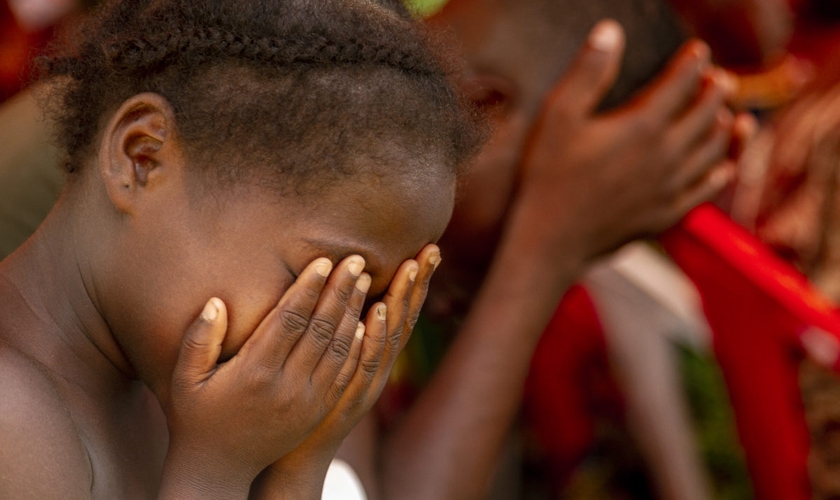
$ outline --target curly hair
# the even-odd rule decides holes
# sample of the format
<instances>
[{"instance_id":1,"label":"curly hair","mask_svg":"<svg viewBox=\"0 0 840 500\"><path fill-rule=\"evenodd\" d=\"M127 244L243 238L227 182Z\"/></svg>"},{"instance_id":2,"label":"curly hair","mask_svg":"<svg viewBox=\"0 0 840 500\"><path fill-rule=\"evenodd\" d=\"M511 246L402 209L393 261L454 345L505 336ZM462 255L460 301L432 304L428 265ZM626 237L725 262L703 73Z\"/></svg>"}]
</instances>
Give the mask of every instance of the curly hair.
<instances>
[{"instance_id":1,"label":"curly hair","mask_svg":"<svg viewBox=\"0 0 840 500\"><path fill-rule=\"evenodd\" d=\"M321 185L325 179L366 171L379 174L419 165L442 165L454 173L478 150L483 136L480 121L463 103L450 84L453 64L398 0L126 0L107 3L41 63L44 75L54 80L48 106L57 123L59 141L67 155L66 168L71 174L80 170L89 156L104 116L134 94L153 92L164 96L175 110L176 124L191 164L233 181L256 173L260 180L300 186L317 176ZM421 160L407 163L406 156Z\"/></svg>"}]
</instances>

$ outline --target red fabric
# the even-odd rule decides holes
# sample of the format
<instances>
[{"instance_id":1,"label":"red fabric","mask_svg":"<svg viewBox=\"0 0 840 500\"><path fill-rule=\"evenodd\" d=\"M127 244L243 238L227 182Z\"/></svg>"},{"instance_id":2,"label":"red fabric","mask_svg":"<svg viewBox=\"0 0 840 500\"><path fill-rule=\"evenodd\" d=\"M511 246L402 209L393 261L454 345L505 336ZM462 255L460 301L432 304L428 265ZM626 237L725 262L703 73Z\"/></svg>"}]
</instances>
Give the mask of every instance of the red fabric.
<instances>
[{"instance_id":1,"label":"red fabric","mask_svg":"<svg viewBox=\"0 0 840 500\"><path fill-rule=\"evenodd\" d=\"M53 28L48 28L36 33L28 33L20 27L9 9L6 0L0 0L0 103L9 98L24 88L30 79L32 70L32 63L35 52L44 48L53 35Z\"/></svg>"},{"instance_id":2,"label":"red fabric","mask_svg":"<svg viewBox=\"0 0 840 500\"><path fill-rule=\"evenodd\" d=\"M679 226L662 237L661 241L673 258L696 283L710 278L696 268L704 264L723 273L741 276L750 283L749 293L764 295L777 309L783 309L798 320L803 328L778 332L780 337L796 345L800 345L800 334L809 326L817 327L840 343L840 313L831 301L823 297L797 269L779 257L766 245L712 205L708 203L692 211ZM715 300L715 296L727 290L700 289L705 300ZM840 374L840 362L836 362L832 368Z\"/></svg>"},{"instance_id":3,"label":"red fabric","mask_svg":"<svg viewBox=\"0 0 840 500\"><path fill-rule=\"evenodd\" d=\"M790 52L802 59L808 60L814 65L817 80L825 79L830 81L833 77L832 83L836 83L838 52L840 48L840 23L823 23L807 18L798 21L797 27L789 47ZM825 78L824 72L831 74L830 78Z\"/></svg>"},{"instance_id":4,"label":"red fabric","mask_svg":"<svg viewBox=\"0 0 840 500\"><path fill-rule=\"evenodd\" d=\"M554 481L559 488L567 483L575 469L591 450L594 441L597 419L605 417L615 420L623 419L623 401L610 373L604 336L594 305L584 288L577 286L570 289L560 303L535 352L525 393L525 411L529 423L539 439Z\"/></svg>"},{"instance_id":5,"label":"red fabric","mask_svg":"<svg viewBox=\"0 0 840 500\"><path fill-rule=\"evenodd\" d=\"M694 210L679 227L664 235L661 242L696 285L702 297L705 313L714 335L714 350L726 383L757 500L809 500L811 494L807 465L810 443L798 382L799 366L804 354L799 334L814 325L840 340L840 315L810 287L806 279L792 267L774 255L767 247L710 205ZM576 285L563 298L536 351L526 389L526 414L544 449L555 478L563 485L594 443L596 417L611 413L621 419L623 408L621 397L610 376L603 333L595 308L584 288Z\"/></svg>"},{"instance_id":6,"label":"red fabric","mask_svg":"<svg viewBox=\"0 0 840 500\"><path fill-rule=\"evenodd\" d=\"M791 8L792 11L795 12L799 11L807 1L808 0L788 0L788 3Z\"/></svg>"},{"instance_id":7,"label":"red fabric","mask_svg":"<svg viewBox=\"0 0 840 500\"><path fill-rule=\"evenodd\" d=\"M797 13L794 34L787 49L799 58L807 60L814 65L817 79L829 80L833 83L837 81L838 60L837 55L840 44L840 22L835 19L826 19L811 10L811 0L789 0L792 9ZM823 75L827 71L830 75Z\"/></svg>"},{"instance_id":8,"label":"red fabric","mask_svg":"<svg viewBox=\"0 0 840 500\"><path fill-rule=\"evenodd\" d=\"M798 381L799 365L804 355L799 335L810 326L819 326L834 334L840 331L831 329L840 326L836 313L809 287L805 278L753 237L711 206L704 206L691 213L683 224L663 237L662 243L674 259L694 282L702 297L706 316L714 334L714 350L726 382L757 500L809 500L811 495L807 466L810 443Z\"/></svg>"}]
</instances>

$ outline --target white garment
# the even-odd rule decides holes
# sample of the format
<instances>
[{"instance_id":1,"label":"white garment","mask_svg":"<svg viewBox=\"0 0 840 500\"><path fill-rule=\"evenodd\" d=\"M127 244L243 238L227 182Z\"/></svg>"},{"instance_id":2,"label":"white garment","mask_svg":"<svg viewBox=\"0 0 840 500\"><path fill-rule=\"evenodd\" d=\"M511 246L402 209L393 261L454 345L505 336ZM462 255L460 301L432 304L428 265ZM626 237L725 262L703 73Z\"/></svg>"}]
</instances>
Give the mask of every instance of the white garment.
<instances>
[{"instance_id":1,"label":"white garment","mask_svg":"<svg viewBox=\"0 0 840 500\"><path fill-rule=\"evenodd\" d=\"M36 32L54 24L77 8L79 3L77 0L8 0L8 6L12 14L20 26L28 32Z\"/></svg>"},{"instance_id":2,"label":"white garment","mask_svg":"<svg viewBox=\"0 0 840 500\"><path fill-rule=\"evenodd\" d=\"M615 319L617 327L627 329L627 318L645 320L649 326L658 325L654 330L676 342L690 347L699 353L711 352L712 332L706 320L699 292L687 276L666 256L656 251L644 242L634 242L625 246L600 265L593 266L583 280L592 297L601 318L606 320Z\"/></svg>"},{"instance_id":3,"label":"white garment","mask_svg":"<svg viewBox=\"0 0 840 500\"><path fill-rule=\"evenodd\" d=\"M666 257L644 243L638 242L626 246L607 261L592 267L584 278L584 284L596 308L603 330L611 365L620 389L626 398L629 429L662 489L677 485L686 498L709 498L699 456L692 439L692 429L681 385L678 361L674 343L690 346L696 351L708 354L711 350L711 330L706 321L699 294L691 281Z\"/></svg>"},{"instance_id":4,"label":"white garment","mask_svg":"<svg viewBox=\"0 0 840 500\"><path fill-rule=\"evenodd\" d=\"M327 473L322 494L322 500L367 500L366 494L359 478L353 469L346 462L336 459L331 464Z\"/></svg>"}]
</instances>

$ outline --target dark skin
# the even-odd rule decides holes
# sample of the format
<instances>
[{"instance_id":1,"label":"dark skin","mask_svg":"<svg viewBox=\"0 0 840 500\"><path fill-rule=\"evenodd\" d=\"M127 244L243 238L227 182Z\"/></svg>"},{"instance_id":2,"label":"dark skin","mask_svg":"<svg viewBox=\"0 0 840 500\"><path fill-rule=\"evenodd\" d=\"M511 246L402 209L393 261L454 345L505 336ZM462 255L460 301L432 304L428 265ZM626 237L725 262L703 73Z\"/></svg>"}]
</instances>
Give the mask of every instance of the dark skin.
<instances>
[{"instance_id":1,"label":"dark skin","mask_svg":"<svg viewBox=\"0 0 840 500\"><path fill-rule=\"evenodd\" d=\"M342 439L378 398L394 360L408 338L441 255L435 244L451 215L455 179L443 165L366 179L349 179L321 188L317 195L285 196L243 182L223 189L187 162L171 107L160 95L143 94L130 98L108 118L86 167L71 184L42 228L24 247L0 264L0 383L3 387L0 419L0 496L7 498L263 498L319 498L323 474Z\"/></svg>"},{"instance_id":2,"label":"dark skin","mask_svg":"<svg viewBox=\"0 0 840 500\"><path fill-rule=\"evenodd\" d=\"M432 22L457 34L473 78L464 84L483 100L490 94L497 120L493 138L472 167L451 223L441 243L449 256L441 271L446 279L431 294L428 313L445 319L458 314L463 319L442 362L415 403L395 426L380 436L374 419L365 419L340 452L359 472L371 498L402 499L480 499L487 495L511 426L516 418L532 353L562 295L589 262L637 236L657 233L678 221L690 208L717 195L734 175L734 160L729 157L732 135L749 130L749 119L734 117L724 103L732 89L724 74L710 65L708 48L698 41L687 44L658 79L626 106L604 115L594 111L616 77L624 41L621 31L612 22L597 26L570 69L557 81L557 69L538 60L532 68L527 47L514 35L517 22L527 29L535 20L517 18L505 10L504 2L451 1Z\"/></svg>"}]
</instances>

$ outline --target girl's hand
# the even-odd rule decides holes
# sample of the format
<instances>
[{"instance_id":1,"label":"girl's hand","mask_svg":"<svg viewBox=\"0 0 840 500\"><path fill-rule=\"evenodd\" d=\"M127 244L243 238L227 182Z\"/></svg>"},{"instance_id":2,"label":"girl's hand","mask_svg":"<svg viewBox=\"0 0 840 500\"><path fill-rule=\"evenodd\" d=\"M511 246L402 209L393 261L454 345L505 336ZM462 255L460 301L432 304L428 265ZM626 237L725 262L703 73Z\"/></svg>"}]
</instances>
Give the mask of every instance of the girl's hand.
<instances>
[{"instance_id":1,"label":"girl's hand","mask_svg":"<svg viewBox=\"0 0 840 500\"><path fill-rule=\"evenodd\" d=\"M163 404L170 432L170 440L160 497L195 498L246 498L251 483L259 472L297 446L333 409L353 379L353 389L359 391L354 373L361 347L356 337L360 327L359 318L371 280L364 271L364 259L352 255L332 269L332 263L326 258L317 259L308 266L264 319L239 352L226 363L217 364L228 323L223 301L212 298L185 335L173 376L170 399ZM362 364L364 374L378 364L380 358L367 352ZM375 314L368 322L376 336L378 326Z\"/></svg>"},{"instance_id":2,"label":"girl's hand","mask_svg":"<svg viewBox=\"0 0 840 500\"><path fill-rule=\"evenodd\" d=\"M397 357L409 339L427 295L430 280L440 261L440 251L436 245L427 245L414 260L406 260L398 270L383 301L372 306L366 318L364 338L356 340L362 354L357 363L353 357L347 360L344 371L355 370L349 385L333 410L300 446L265 470L254 484L251 498L268 499L293 498L297 499L320 498L326 471L342 441L373 406L384 388Z\"/></svg>"}]
</instances>

